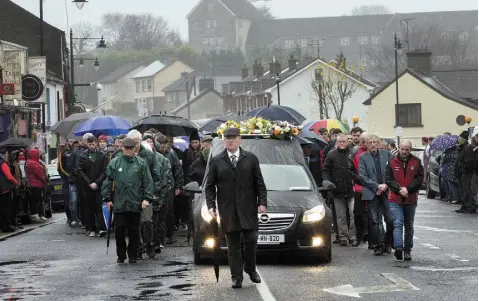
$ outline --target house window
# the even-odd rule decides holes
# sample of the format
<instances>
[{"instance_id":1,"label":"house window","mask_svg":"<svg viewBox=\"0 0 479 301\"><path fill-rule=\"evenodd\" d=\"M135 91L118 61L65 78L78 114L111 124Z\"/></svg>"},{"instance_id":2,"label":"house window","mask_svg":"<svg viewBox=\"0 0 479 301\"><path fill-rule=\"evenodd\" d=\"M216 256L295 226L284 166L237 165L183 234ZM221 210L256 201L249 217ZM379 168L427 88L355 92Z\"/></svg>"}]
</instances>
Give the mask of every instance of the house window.
<instances>
[{"instance_id":1,"label":"house window","mask_svg":"<svg viewBox=\"0 0 479 301\"><path fill-rule=\"evenodd\" d=\"M167 102L171 102L174 101L174 96L175 92L170 92L168 93L167 94Z\"/></svg>"},{"instance_id":2,"label":"house window","mask_svg":"<svg viewBox=\"0 0 479 301\"><path fill-rule=\"evenodd\" d=\"M210 37L209 40L209 44L211 45L215 45L215 41L216 43L215 39L216 41L215 37Z\"/></svg>"},{"instance_id":3,"label":"house window","mask_svg":"<svg viewBox=\"0 0 479 301\"><path fill-rule=\"evenodd\" d=\"M346 46L350 45L350 38L348 37L341 37L341 44L342 46Z\"/></svg>"},{"instance_id":4,"label":"house window","mask_svg":"<svg viewBox=\"0 0 479 301\"><path fill-rule=\"evenodd\" d=\"M362 45L364 45L368 44L368 37L366 36L359 36L358 39L358 43Z\"/></svg>"},{"instance_id":5,"label":"house window","mask_svg":"<svg viewBox=\"0 0 479 301\"><path fill-rule=\"evenodd\" d=\"M148 85L148 92L151 92L152 90L152 81L150 78L147 83Z\"/></svg>"},{"instance_id":6,"label":"house window","mask_svg":"<svg viewBox=\"0 0 479 301\"><path fill-rule=\"evenodd\" d=\"M301 45L301 47L307 47L308 45L308 40L306 39L301 39L301 43L300 41Z\"/></svg>"},{"instance_id":7,"label":"house window","mask_svg":"<svg viewBox=\"0 0 479 301\"><path fill-rule=\"evenodd\" d=\"M469 39L469 32L463 32L459 34L459 40L462 45L464 45L468 43Z\"/></svg>"},{"instance_id":8,"label":"house window","mask_svg":"<svg viewBox=\"0 0 479 301\"><path fill-rule=\"evenodd\" d=\"M367 67L367 59L363 58L362 58L360 62L361 66L365 67L366 65Z\"/></svg>"},{"instance_id":9,"label":"house window","mask_svg":"<svg viewBox=\"0 0 479 301\"><path fill-rule=\"evenodd\" d=\"M293 48L294 46L294 40L285 40L285 47L288 48Z\"/></svg>"},{"instance_id":10,"label":"house window","mask_svg":"<svg viewBox=\"0 0 479 301\"><path fill-rule=\"evenodd\" d=\"M218 45L222 45L224 42L224 37L220 36L222 37L217 37L217 43Z\"/></svg>"},{"instance_id":11,"label":"house window","mask_svg":"<svg viewBox=\"0 0 479 301\"><path fill-rule=\"evenodd\" d=\"M381 44L380 43L380 36L372 36L371 39L371 43L375 45Z\"/></svg>"},{"instance_id":12,"label":"house window","mask_svg":"<svg viewBox=\"0 0 479 301\"><path fill-rule=\"evenodd\" d=\"M218 27L218 20L213 20L212 23L212 27L216 27L214 28Z\"/></svg>"},{"instance_id":13,"label":"house window","mask_svg":"<svg viewBox=\"0 0 479 301\"><path fill-rule=\"evenodd\" d=\"M421 105L420 103L412 103L410 104L400 104L395 106L398 108L398 121L400 126L413 127L418 127L422 126Z\"/></svg>"},{"instance_id":14,"label":"house window","mask_svg":"<svg viewBox=\"0 0 479 301\"><path fill-rule=\"evenodd\" d=\"M208 5L208 9L209 11L213 11L215 8L215 4L213 3L209 3Z\"/></svg>"},{"instance_id":15,"label":"house window","mask_svg":"<svg viewBox=\"0 0 479 301\"><path fill-rule=\"evenodd\" d=\"M137 80L136 83L136 93L140 93L141 91L141 85L140 81Z\"/></svg>"},{"instance_id":16,"label":"house window","mask_svg":"<svg viewBox=\"0 0 479 301\"><path fill-rule=\"evenodd\" d=\"M211 26L211 21L209 20L205 20L205 28L210 28Z\"/></svg>"},{"instance_id":17,"label":"house window","mask_svg":"<svg viewBox=\"0 0 479 301\"><path fill-rule=\"evenodd\" d=\"M144 79L142 82L142 91L145 92L146 92L146 82Z\"/></svg>"},{"instance_id":18,"label":"house window","mask_svg":"<svg viewBox=\"0 0 479 301\"><path fill-rule=\"evenodd\" d=\"M202 44L208 44L209 39L207 37L203 37L202 40Z\"/></svg>"}]
</instances>

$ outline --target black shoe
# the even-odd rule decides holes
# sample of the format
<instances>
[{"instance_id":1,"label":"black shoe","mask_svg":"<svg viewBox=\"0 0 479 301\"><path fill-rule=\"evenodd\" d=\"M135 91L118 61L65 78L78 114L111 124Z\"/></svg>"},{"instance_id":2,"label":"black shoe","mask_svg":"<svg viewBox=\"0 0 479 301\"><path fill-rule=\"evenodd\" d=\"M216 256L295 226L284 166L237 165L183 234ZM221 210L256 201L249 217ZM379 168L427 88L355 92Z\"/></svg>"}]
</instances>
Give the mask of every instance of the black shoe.
<instances>
[{"instance_id":1,"label":"black shoe","mask_svg":"<svg viewBox=\"0 0 479 301\"><path fill-rule=\"evenodd\" d=\"M250 279L253 283L261 283L261 278L259 274L255 271L256 272L249 273Z\"/></svg>"},{"instance_id":2,"label":"black shoe","mask_svg":"<svg viewBox=\"0 0 479 301\"><path fill-rule=\"evenodd\" d=\"M6 227L2 229L4 230L1 230L5 233L8 233L15 232L15 229L14 228L10 226L11 227Z\"/></svg>"},{"instance_id":3,"label":"black shoe","mask_svg":"<svg viewBox=\"0 0 479 301\"><path fill-rule=\"evenodd\" d=\"M360 241L359 240L355 240L352 242L352 246L355 247L359 246L360 245Z\"/></svg>"},{"instance_id":4,"label":"black shoe","mask_svg":"<svg viewBox=\"0 0 479 301\"><path fill-rule=\"evenodd\" d=\"M137 262L137 260L135 259L129 259L129 263L132 264L138 263Z\"/></svg>"},{"instance_id":5,"label":"black shoe","mask_svg":"<svg viewBox=\"0 0 479 301\"><path fill-rule=\"evenodd\" d=\"M367 242L368 240L368 234L364 234L363 237L363 242Z\"/></svg>"},{"instance_id":6,"label":"black shoe","mask_svg":"<svg viewBox=\"0 0 479 301\"><path fill-rule=\"evenodd\" d=\"M333 244L338 244L342 241L338 238L336 238L333 242Z\"/></svg>"},{"instance_id":7,"label":"black shoe","mask_svg":"<svg viewBox=\"0 0 479 301\"><path fill-rule=\"evenodd\" d=\"M155 256L156 254L153 246L150 246L146 248L146 252L147 256L151 259L155 258Z\"/></svg>"},{"instance_id":8,"label":"black shoe","mask_svg":"<svg viewBox=\"0 0 479 301\"><path fill-rule=\"evenodd\" d=\"M117 263L124 263L125 261L125 259L119 258L117 259Z\"/></svg>"},{"instance_id":9,"label":"black shoe","mask_svg":"<svg viewBox=\"0 0 479 301\"><path fill-rule=\"evenodd\" d=\"M396 249L394 253L395 256L397 260L403 260L403 250L401 249Z\"/></svg>"},{"instance_id":10,"label":"black shoe","mask_svg":"<svg viewBox=\"0 0 479 301\"><path fill-rule=\"evenodd\" d=\"M165 243L166 244L172 244L176 242L177 240L173 238L166 238Z\"/></svg>"},{"instance_id":11,"label":"black shoe","mask_svg":"<svg viewBox=\"0 0 479 301\"><path fill-rule=\"evenodd\" d=\"M348 241L346 240L341 240L340 245L341 246L348 246Z\"/></svg>"},{"instance_id":12,"label":"black shoe","mask_svg":"<svg viewBox=\"0 0 479 301\"><path fill-rule=\"evenodd\" d=\"M237 289L242 288L242 281L240 280L235 280L237 279L233 280L232 287L233 289Z\"/></svg>"},{"instance_id":13,"label":"black shoe","mask_svg":"<svg viewBox=\"0 0 479 301\"><path fill-rule=\"evenodd\" d=\"M382 256L383 254L383 249L379 247L380 248L376 247L374 250L374 255L377 256Z\"/></svg>"},{"instance_id":14,"label":"black shoe","mask_svg":"<svg viewBox=\"0 0 479 301\"><path fill-rule=\"evenodd\" d=\"M392 249L391 246L387 245L389 244L384 244L383 247L383 253L391 254Z\"/></svg>"},{"instance_id":15,"label":"black shoe","mask_svg":"<svg viewBox=\"0 0 479 301\"><path fill-rule=\"evenodd\" d=\"M156 246L154 249L154 251L156 254L160 254L162 250L161 250L160 246Z\"/></svg>"},{"instance_id":16,"label":"black shoe","mask_svg":"<svg viewBox=\"0 0 479 301\"><path fill-rule=\"evenodd\" d=\"M454 211L457 213L468 213L468 212L465 208L461 208Z\"/></svg>"},{"instance_id":17,"label":"black shoe","mask_svg":"<svg viewBox=\"0 0 479 301\"><path fill-rule=\"evenodd\" d=\"M404 260L407 261L411 261L412 259L411 255L411 251L410 250L406 250L405 252L404 250Z\"/></svg>"}]
</instances>

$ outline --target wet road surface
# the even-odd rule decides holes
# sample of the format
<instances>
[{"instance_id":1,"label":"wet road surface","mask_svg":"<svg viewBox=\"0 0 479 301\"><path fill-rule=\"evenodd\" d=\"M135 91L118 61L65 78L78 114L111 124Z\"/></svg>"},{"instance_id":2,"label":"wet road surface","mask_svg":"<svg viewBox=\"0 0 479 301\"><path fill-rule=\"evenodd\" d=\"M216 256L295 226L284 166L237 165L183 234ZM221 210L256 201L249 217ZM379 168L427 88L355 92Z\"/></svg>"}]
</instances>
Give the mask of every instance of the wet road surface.
<instances>
[{"instance_id":1,"label":"wet road surface","mask_svg":"<svg viewBox=\"0 0 479 301\"><path fill-rule=\"evenodd\" d=\"M258 269L264 281L259 285L252 284L246 275L243 290L231 290L228 265L221 265L220 282L216 283L212 266L207 264L194 266L190 247L186 246L185 237L179 237L179 242L172 247L168 247L154 260L143 260L134 265L116 263L114 240L110 248L110 255L106 256L106 240L102 238L90 238L80 234L80 229L71 229L61 221L0 242L0 299L5 300L161 300L263 300L268 301L305 300L353 300L359 297L370 300L477 300L478 279L477 274L478 256L477 215L466 215L454 213L457 206L446 204L436 200L427 200L422 195L416 214L413 262L397 262L392 255L375 257L364 243L359 248L333 246L333 262L326 265L318 265L299 258L260 257Z\"/></svg>"}]
</instances>

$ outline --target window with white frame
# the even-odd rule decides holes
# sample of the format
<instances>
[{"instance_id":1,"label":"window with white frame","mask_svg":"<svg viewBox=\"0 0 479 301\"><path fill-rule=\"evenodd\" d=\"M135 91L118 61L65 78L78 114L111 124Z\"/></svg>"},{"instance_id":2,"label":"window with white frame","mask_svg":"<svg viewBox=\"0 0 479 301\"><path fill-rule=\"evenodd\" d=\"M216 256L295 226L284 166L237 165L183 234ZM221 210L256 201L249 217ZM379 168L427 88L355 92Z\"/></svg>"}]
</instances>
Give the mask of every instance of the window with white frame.
<instances>
[{"instance_id":1,"label":"window with white frame","mask_svg":"<svg viewBox=\"0 0 479 301\"><path fill-rule=\"evenodd\" d=\"M218 45L222 45L224 42L224 37L220 36L221 37L217 37L217 43Z\"/></svg>"},{"instance_id":2,"label":"window with white frame","mask_svg":"<svg viewBox=\"0 0 479 301\"><path fill-rule=\"evenodd\" d=\"M346 46L350 45L350 37L341 37L341 40L340 41L342 46Z\"/></svg>"},{"instance_id":3,"label":"window with white frame","mask_svg":"<svg viewBox=\"0 0 479 301\"><path fill-rule=\"evenodd\" d=\"M141 83L138 79L136 82L136 93L140 93L141 91Z\"/></svg>"},{"instance_id":4,"label":"window with white frame","mask_svg":"<svg viewBox=\"0 0 479 301\"><path fill-rule=\"evenodd\" d=\"M371 39L371 43L375 45L381 44L380 43L380 36L372 36Z\"/></svg>"},{"instance_id":5,"label":"window with white frame","mask_svg":"<svg viewBox=\"0 0 479 301\"><path fill-rule=\"evenodd\" d=\"M210 28L211 26L211 20L205 20L205 28Z\"/></svg>"},{"instance_id":6,"label":"window with white frame","mask_svg":"<svg viewBox=\"0 0 479 301\"><path fill-rule=\"evenodd\" d=\"M293 48L294 46L294 40L288 39L289 40L285 40L285 47L288 48Z\"/></svg>"},{"instance_id":7,"label":"window with white frame","mask_svg":"<svg viewBox=\"0 0 479 301\"><path fill-rule=\"evenodd\" d=\"M215 45L216 44L215 37L210 37L209 40L209 44L211 45Z\"/></svg>"},{"instance_id":8,"label":"window with white frame","mask_svg":"<svg viewBox=\"0 0 479 301\"><path fill-rule=\"evenodd\" d=\"M203 37L202 40L202 44L208 44L209 39L207 37Z\"/></svg>"},{"instance_id":9,"label":"window with white frame","mask_svg":"<svg viewBox=\"0 0 479 301\"><path fill-rule=\"evenodd\" d=\"M469 40L469 32L465 31L466 32L461 32L459 35L459 40L461 44L466 44Z\"/></svg>"},{"instance_id":10,"label":"window with white frame","mask_svg":"<svg viewBox=\"0 0 479 301\"><path fill-rule=\"evenodd\" d=\"M358 39L358 43L362 45L364 45L368 44L368 37L366 36L359 36Z\"/></svg>"},{"instance_id":11,"label":"window with white frame","mask_svg":"<svg viewBox=\"0 0 479 301\"><path fill-rule=\"evenodd\" d=\"M215 4L213 3L209 3L208 5L208 9L209 11L213 11L215 8Z\"/></svg>"},{"instance_id":12,"label":"window with white frame","mask_svg":"<svg viewBox=\"0 0 479 301\"><path fill-rule=\"evenodd\" d=\"M301 47L307 47L308 45L308 40L306 39L301 39L300 43L301 45Z\"/></svg>"},{"instance_id":13,"label":"window with white frame","mask_svg":"<svg viewBox=\"0 0 479 301\"><path fill-rule=\"evenodd\" d=\"M361 67L362 66L363 67L367 66L367 59L363 58L360 60Z\"/></svg>"},{"instance_id":14,"label":"window with white frame","mask_svg":"<svg viewBox=\"0 0 479 301\"><path fill-rule=\"evenodd\" d=\"M219 27L218 24L218 20L213 20L212 23L212 27L216 27L214 28Z\"/></svg>"},{"instance_id":15,"label":"window with white frame","mask_svg":"<svg viewBox=\"0 0 479 301\"><path fill-rule=\"evenodd\" d=\"M147 84L146 86L146 80L142 80L142 91L144 92L148 91L146 90L147 86L146 88Z\"/></svg>"},{"instance_id":16,"label":"window with white frame","mask_svg":"<svg viewBox=\"0 0 479 301\"><path fill-rule=\"evenodd\" d=\"M148 88L148 92L151 92L153 87L152 86L152 80L150 79L149 78L147 82Z\"/></svg>"}]
</instances>

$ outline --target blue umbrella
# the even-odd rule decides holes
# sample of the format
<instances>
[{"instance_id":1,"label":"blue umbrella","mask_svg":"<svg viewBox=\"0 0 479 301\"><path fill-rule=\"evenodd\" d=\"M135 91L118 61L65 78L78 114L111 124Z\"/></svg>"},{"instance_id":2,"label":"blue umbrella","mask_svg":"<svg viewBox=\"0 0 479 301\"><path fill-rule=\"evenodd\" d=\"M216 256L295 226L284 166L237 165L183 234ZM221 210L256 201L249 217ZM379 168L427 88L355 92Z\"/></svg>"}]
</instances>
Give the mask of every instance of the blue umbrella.
<instances>
[{"instance_id":1,"label":"blue umbrella","mask_svg":"<svg viewBox=\"0 0 479 301\"><path fill-rule=\"evenodd\" d=\"M452 148L456 146L458 141L459 136L455 135L443 135L436 137L432 142L432 143L430 147L431 150L435 150L435 149L444 151L444 150Z\"/></svg>"},{"instance_id":2,"label":"blue umbrella","mask_svg":"<svg viewBox=\"0 0 479 301\"><path fill-rule=\"evenodd\" d=\"M106 115L104 116L99 116L85 121L76 128L75 136L81 136L87 133L91 133L96 136L102 135L111 136L117 136L121 134L127 134L131 126L129 122L122 118L117 116Z\"/></svg>"},{"instance_id":3,"label":"blue umbrella","mask_svg":"<svg viewBox=\"0 0 479 301\"><path fill-rule=\"evenodd\" d=\"M306 119L302 114L291 108L286 106L274 105L269 105L271 106L266 106L254 109L247 114L247 116L256 117L261 117L268 120L273 121L286 121L294 125L300 126Z\"/></svg>"}]
</instances>

